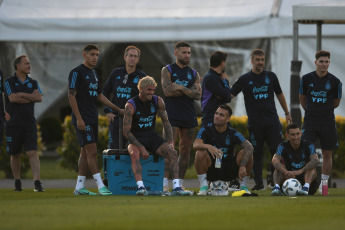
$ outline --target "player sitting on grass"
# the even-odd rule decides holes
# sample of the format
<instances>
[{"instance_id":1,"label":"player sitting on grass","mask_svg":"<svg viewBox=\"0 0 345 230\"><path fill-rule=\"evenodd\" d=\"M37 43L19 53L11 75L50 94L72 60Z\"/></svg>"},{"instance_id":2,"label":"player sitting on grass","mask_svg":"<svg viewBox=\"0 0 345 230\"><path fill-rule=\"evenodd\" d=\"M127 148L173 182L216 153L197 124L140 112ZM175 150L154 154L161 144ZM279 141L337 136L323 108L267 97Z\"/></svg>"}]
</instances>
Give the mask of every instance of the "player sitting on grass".
<instances>
[{"instance_id":1,"label":"player sitting on grass","mask_svg":"<svg viewBox=\"0 0 345 230\"><path fill-rule=\"evenodd\" d=\"M302 184L304 184L301 191L300 190L299 195L313 195L317 191L319 184L317 177L316 167L319 160L317 155L315 151L315 146L310 142L305 140L301 140L301 134L300 130L296 124L290 124L287 126L286 133L287 141L281 143L277 148L276 154L272 157L272 163L275 168L273 178L275 185L271 194L273 196L281 196L282 194L280 187L286 179L292 178L296 178Z\"/></svg>"},{"instance_id":2,"label":"player sitting on grass","mask_svg":"<svg viewBox=\"0 0 345 230\"><path fill-rule=\"evenodd\" d=\"M246 192L250 193L246 185L253 167L253 148L249 141L244 138L242 134L231 128L227 124L232 114L232 109L226 105L220 105L216 111L214 118L214 124L210 126L202 126L192 147L196 150L195 162L195 166L200 183L200 190L198 195L207 195L208 191L208 181L214 182L217 181L230 181L238 177L241 181L241 190L245 190ZM221 158L221 165L219 169L215 167L216 158ZM239 153L235 154L235 144L241 145L242 149ZM219 191L222 195L227 195L227 191ZM216 196L220 194L212 194ZM218 182L214 184L220 184Z\"/></svg>"}]
</instances>

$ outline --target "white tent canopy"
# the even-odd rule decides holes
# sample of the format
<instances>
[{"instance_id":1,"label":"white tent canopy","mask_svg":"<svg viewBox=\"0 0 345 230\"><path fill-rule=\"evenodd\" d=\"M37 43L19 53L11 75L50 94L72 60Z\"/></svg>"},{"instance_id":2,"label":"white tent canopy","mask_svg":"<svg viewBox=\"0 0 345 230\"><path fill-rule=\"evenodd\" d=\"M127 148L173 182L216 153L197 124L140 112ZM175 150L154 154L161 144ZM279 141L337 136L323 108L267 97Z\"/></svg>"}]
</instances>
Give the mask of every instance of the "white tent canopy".
<instances>
[{"instance_id":1,"label":"white tent canopy","mask_svg":"<svg viewBox=\"0 0 345 230\"><path fill-rule=\"evenodd\" d=\"M327 5L345 6L345 1L299 0L225 0L219 1L197 0L138 0L101 0L97 1L91 0L74 1L68 0L32 0L28 1L20 0L0 0L0 41L10 45L15 52L13 56L28 51L32 60L34 55L36 60L32 70L32 76L40 81L42 90L46 93L44 101L37 106L37 115L42 115L53 102L65 95L66 84L69 70L81 62L81 48L85 43L94 42L101 43L104 52L112 43L149 43L156 42L166 44L164 50L158 50L151 49L151 52L161 56L163 51L171 55L170 63L174 60L172 49L173 41L184 40L193 42L192 50L193 54L191 65L201 66L198 70L201 76L205 74L208 64L209 54L217 49L229 52L231 56L241 55L242 67L241 71L232 75L230 80L234 81L244 72L250 70L249 54L251 49L266 43L270 63L269 68L277 74L288 102L289 98L290 61L292 60L292 6L302 4L317 4L320 13L328 10ZM345 48L343 44L345 36L345 25L329 25L323 29L323 48L332 52L330 72L339 77L343 81ZM300 27L299 55L303 63L301 75L314 70L315 37L316 33L315 27L304 25ZM244 115L243 99L239 97L235 106L235 115ZM345 107L343 102L336 113L345 116ZM242 42L241 47L236 47L236 42ZM279 114L283 116L282 110L277 106ZM159 72L163 63L156 67ZM197 64L202 58L203 64ZM121 55L124 50L117 50ZM201 52L202 47L208 51ZM49 49L41 48L48 45ZM145 52L141 58L145 59ZM242 45L247 42L248 46ZM4 64L0 63L2 69Z\"/></svg>"}]
</instances>

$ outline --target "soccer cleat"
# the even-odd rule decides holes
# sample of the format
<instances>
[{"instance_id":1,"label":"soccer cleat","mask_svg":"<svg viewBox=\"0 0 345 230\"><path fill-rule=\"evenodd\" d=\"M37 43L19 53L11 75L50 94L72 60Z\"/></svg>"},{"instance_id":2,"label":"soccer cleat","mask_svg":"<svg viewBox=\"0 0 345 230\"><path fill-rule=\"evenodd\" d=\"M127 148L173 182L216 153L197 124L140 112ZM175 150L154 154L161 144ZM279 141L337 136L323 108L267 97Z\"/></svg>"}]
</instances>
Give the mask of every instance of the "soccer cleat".
<instances>
[{"instance_id":1,"label":"soccer cleat","mask_svg":"<svg viewBox=\"0 0 345 230\"><path fill-rule=\"evenodd\" d=\"M146 187L140 187L136 193L137 196L141 196L148 195L149 194L145 188Z\"/></svg>"},{"instance_id":2,"label":"soccer cleat","mask_svg":"<svg viewBox=\"0 0 345 230\"><path fill-rule=\"evenodd\" d=\"M208 195L208 186L204 186L200 188L200 190L197 195L202 195L200 196L207 195Z\"/></svg>"},{"instance_id":3,"label":"soccer cleat","mask_svg":"<svg viewBox=\"0 0 345 230\"><path fill-rule=\"evenodd\" d=\"M163 192L169 192L169 186L163 186Z\"/></svg>"},{"instance_id":4,"label":"soccer cleat","mask_svg":"<svg viewBox=\"0 0 345 230\"><path fill-rule=\"evenodd\" d=\"M189 192L185 191L180 187L175 187L177 188L173 189L171 194L173 195L171 196L189 196L190 194Z\"/></svg>"},{"instance_id":5,"label":"soccer cleat","mask_svg":"<svg viewBox=\"0 0 345 230\"><path fill-rule=\"evenodd\" d=\"M73 195L97 195L97 193L94 193L90 191L85 188L80 188L82 189L77 190L79 189L75 189L73 193Z\"/></svg>"},{"instance_id":6,"label":"soccer cleat","mask_svg":"<svg viewBox=\"0 0 345 230\"><path fill-rule=\"evenodd\" d=\"M105 187L100 188L98 192L99 195L103 195L104 196L108 195L112 195L112 192L108 190L108 188L104 186Z\"/></svg>"},{"instance_id":7,"label":"soccer cleat","mask_svg":"<svg viewBox=\"0 0 345 230\"><path fill-rule=\"evenodd\" d=\"M308 196L309 195L308 192L309 194L309 189L306 187L302 187L302 188L298 193L298 195L303 196Z\"/></svg>"},{"instance_id":8,"label":"soccer cleat","mask_svg":"<svg viewBox=\"0 0 345 230\"><path fill-rule=\"evenodd\" d=\"M232 182L231 180L228 188L228 191L238 191L240 190L240 186L239 182L235 179L232 180Z\"/></svg>"},{"instance_id":9,"label":"soccer cleat","mask_svg":"<svg viewBox=\"0 0 345 230\"><path fill-rule=\"evenodd\" d=\"M21 182L19 179L16 179L15 182L15 187L14 191L22 191L22 187Z\"/></svg>"},{"instance_id":10,"label":"soccer cleat","mask_svg":"<svg viewBox=\"0 0 345 230\"><path fill-rule=\"evenodd\" d=\"M240 190L242 190L246 191L247 194L251 194L251 193L247 187L246 186L242 186L241 185Z\"/></svg>"},{"instance_id":11,"label":"soccer cleat","mask_svg":"<svg viewBox=\"0 0 345 230\"><path fill-rule=\"evenodd\" d=\"M255 184L252 188L251 190L253 191L258 190L265 190L264 185L263 187L263 183L259 184Z\"/></svg>"},{"instance_id":12,"label":"soccer cleat","mask_svg":"<svg viewBox=\"0 0 345 230\"><path fill-rule=\"evenodd\" d=\"M39 180L35 180L37 181L34 181L34 187L35 185L34 192L44 192L45 191L42 186L41 182Z\"/></svg>"},{"instance_id":13,"label":"soccer cleat","mask_svg":"<svg viewBox=\"0 0 345 230\"><path fill-rule=\"evenodd\" d=\"M280 187L274 187L271 193L271 196L282 196L283 194Z\"/></svg>"}]
</instances>

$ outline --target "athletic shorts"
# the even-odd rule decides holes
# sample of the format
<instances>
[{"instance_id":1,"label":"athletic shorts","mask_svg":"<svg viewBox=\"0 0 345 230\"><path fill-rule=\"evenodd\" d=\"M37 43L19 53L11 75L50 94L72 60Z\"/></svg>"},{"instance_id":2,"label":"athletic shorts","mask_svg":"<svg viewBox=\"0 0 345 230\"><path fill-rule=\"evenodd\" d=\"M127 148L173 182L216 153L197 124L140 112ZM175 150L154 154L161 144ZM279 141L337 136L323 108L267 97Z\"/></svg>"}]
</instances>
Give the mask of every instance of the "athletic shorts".
<instances>
[{"instance_id":1,"label":"athletic shorts","mask_svg":"<svg viewBox=\"0 0 345 230\"><path fill-rule=\"evenodd\" d=\"M157 149L166 142L165 140L158 135L158 133L154 133L146 136L136 136L134 135L139 142L145 147L147 151L152 153L155 154L156 154Z\"/></svg>"},{"instance_id":2,"label":"athletic shorts","mask_svg":"<svg viewBox=\"0 0 345 230\"><path fill-rule=\"evenodd\" d=\"M98 141L98 124L88 125L84 126L86 127L85 130L80 130L78 129L76 123L75 126L76 132L78 139L79 144L82 148L83 147L88 144L97 143Z\"/></svg>"},{"instance_id":3,"label":"athletic shorts","mask_svg":"<svg viewBox=\"0 0 345 230\"><path fill-rule=\"evenodd\" d=\"M313 143L315 143L317 139L318 138L319 138L321 146L322 149L329 150L337 149L338 145L338 137L336 128L335 124L330 126L324 126L320 127L316 126L312 128L314 129L310 129L306 126L303 126L301 139L307 140Z\"/></svg>"},{"instance_id":4,"label":"athletic shorts","mask_svg":"<svg viewBox=\"0 0 345 230\"><path fill-rule=\"evenodd\" d=\"M320 182L317 177L316 178L310 185L309 191L308 194L310 195L314 195L318 189L318 188L320 184ZM304 178L305 174L304 173L302 174L297 176L296 179L300 182L302 186L306 183L305 182Z\"/></svg>"},{"instance_id":5,"label":"athletic shorts","mask_svg":"<svg viewBox=\"0 0 345 230\"><path fill-rule=\"evenodd\" d=\"M212 182L215 181L219 180L226 181L230 181L238 177L239 166L238 166L236 161L236 157L231 157L227 159L222 158L222 161L221 168L215 168L215 160L209 152L209 154L212 162L210 167L208 168L207 175L207 180Z\"/></svg>"},{"instance_id":6,"label":"athletic shorts","mask_svg":"<svg viewBox=\"0 0 345 230\"><path fill-rule=\"evenodd\" d=\"M185 121L169 119L169 121L172 127L187 128L194 128L198 126L198 124L197 119L196 119L192 121Z\"/></svg>"},{"instance_id":7,"label":"athletic shorts","mask_svg":"<svg viewBox=\"0 0 345 230\"><path fill-rule=\"evenodd\" d=\"M24 147L25 151L37 150L37 126L35 125L32 125L28 126L7 126L5 130L6 130L6 135L7 147L6 149L8 154L12 155L19 154L22 152L22 148L24 144Z\"/></svg>"}]
</instances>

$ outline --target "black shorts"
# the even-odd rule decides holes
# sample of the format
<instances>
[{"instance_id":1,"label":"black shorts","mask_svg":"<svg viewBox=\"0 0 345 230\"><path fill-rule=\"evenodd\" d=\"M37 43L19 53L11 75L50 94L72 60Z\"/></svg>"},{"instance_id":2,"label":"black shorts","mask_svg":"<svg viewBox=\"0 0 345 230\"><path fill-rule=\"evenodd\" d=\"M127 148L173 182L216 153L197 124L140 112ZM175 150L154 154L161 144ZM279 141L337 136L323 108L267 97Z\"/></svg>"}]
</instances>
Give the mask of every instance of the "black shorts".
<instances>
[{"instance_id":1,"label":"black shorts","mask_svg":"<svg viewBox=\"0 0 345 230\"><path fill-rule=\"evenodd\" d=\"M78 129L76 123L75 126L76 132L78 139L79 144L82 148L83 147L88 144L97 143L98 141L98 124L89 125L85 125L85 130L80 130Z\"/></svg>"},{"instance_id":2,"label":"black shorts","mask_svg":"<svg viewBox=\"0 0 345 230\"><path fill-rule=\"evenodd\" d=\"M169 119L169 121L172 127L187 128L194 128L198 126L198 122L197 119L192 120L188 121L177 120Z\"/></svg>"},{"instance_id":3,"label":"black shorts","mask_svg":"<svg viewBox=\"0 0 345 230\"><path fill-rule=\"evenodd\" d=\"M37 126L35 125L32 125L28 126L7 126L6 129L7 153L11 155L20 154L22 151L23 144L24 146L25 151L37 150Z\"/></svg>"},{"instance_id":4,"label":"black shorts","mask_svg":"<svg viewBox=\"0 0 345 230\"><path fill-rule=\"evenodd\" d=\"M302 135L301 139L307 140L313 143L315 143L317 139L318 138L319 138L321 146L322 149L329 150L337 149L338 145L338 137L336 127L335 125L325 126L316 126L312 128L308 128L310 127L304 125L302 131Z\"/></svg>"},{"instance_id":5,"label":"black shorts","mask_svg":"<svg viewBox=\"0 0 345 230\"><path fill-rule=\"evenodd\" d=\"M226 159L223 158L222 161L221 168L215 168L215 158L214 160L210 153L209 154L212 162L210 167L208 168L207 175L207 180L212 182L215 181L219 180L226 181L230 181L238 177L239 166L238 166L236 161L236 157L233 156Z\"/></svg>"},{"instance_id":6,"label":"black shorts","mask_svg":"<svg viewBox=\"0 0 345 230\"><path fill-rule=\"evenodd\" d=\"M158 133L154 133L144 136L136 136L134 135L139 142L146 148L146 150L154 154L156 154L157 149L166 142L165 140L158 135Z\"/></svg>"},{"instance_id":7,"label":"black shorts","mask_svg":"<svg viewBox=\"0 0 345 230\"><path fill-rule=\"evenodd\" d=\"M314 195L318 189L318 188L320 184L320 182L317 177L316 178L310 185L309 191L308 194L310 195ZM302 174L297 176L296 179L300 182L302 186L306 183L305 182L304 178L305 174L304 173Z\"/></svg>"}]
</instances>

